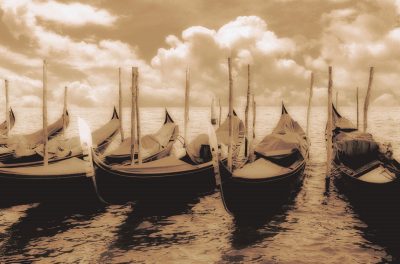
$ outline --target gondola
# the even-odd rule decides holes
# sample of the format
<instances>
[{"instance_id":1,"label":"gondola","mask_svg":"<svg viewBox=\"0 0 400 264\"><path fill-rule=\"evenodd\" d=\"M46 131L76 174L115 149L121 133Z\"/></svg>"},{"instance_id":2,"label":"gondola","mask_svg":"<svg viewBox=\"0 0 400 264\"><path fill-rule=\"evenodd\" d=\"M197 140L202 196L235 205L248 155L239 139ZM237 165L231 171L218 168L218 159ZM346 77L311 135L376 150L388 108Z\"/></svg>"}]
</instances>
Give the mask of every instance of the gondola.
<instances>
[{"instance_id":1,"label":"gondola","mask_svg":"<svg viewBox=\"0 0 400 264\"><path fill-rule=\"evenodd\" d=\"M299 125L288 113L284 105L282 105L282 111L280 119L277 125L271 134L267 135L255 148L253 153L247 161L230 171L224 163L220 163L221 176L222 180L221 191L222 197L227 210L236 217L244 217L268 214L271 211L280 207L282 203L288 200L302 182L304 176L303 174L308 156L308 143L306 135L303 130Z\"/></svg>"},{"instance_id":2,"label":"gondola","mask_svg":"<svg viewBox=\"0 0 400 264\"><path fill-rule=\"evenodd\" d=\"M63 160L75 157L79 158L83 158L83 152L82 150L79 135L68 139L60 135L59 136L52 138L48 143L49 163L57 162ZM96 146L97 152L103 152L108 147L112 140L119 130L119 118L116 110L114 107L112 118L105 124L96 130L92 132L93 145ZM32 154L21 157L14 157L14 159L9 159L0 164L0 167L6 168L43 165L43 144L40 144L34 148L34 152Z\"/></svg>"},{"instance_id":3,"label":"gondola","mask_svg":"<svg viewBox=\"0 0 400 264\"><path fill-rule=\"evenodd\" d=\"M170 155L155 159L144 159L142 164L136 164L132 166L130 163L114 164L107 163L106 159L95 153L93 157L94 162L99 169L96 174L96 181L98 184L101 195L106 199L109 197L116 200L122 200L128 198L133 198L142 197L150 194L154 196L161 197L169 195L178 195L205 192L209 191L215 188L215 184L214 171L210 149L208 135L203 134L195 138L191 143L186 146L186 154L182 157L177 157ZM236 145L241 145L244 137L244 126L242 121L236 115L233 119L235 135L234 141ZM227 144L228 124L226 120L217 131L217 136L222 144ZM174 141L170 141L171 147Z\"/></svg>"},{"instance_id":4,"label":"gondola","mask_svg":"<svg viewBox=\"0 0 400 264\"><path fill-rule=\"evenodd\" d=\"M8 126L8 122L6 119L4 122L0 124L0 136L4 136L8 130L10 130L14 127L15 121L15 116L13 111L10 107L9 116L9 122L10 120L9 129Z\"/></svg>"},{"instance_id":5,"label":"gondola","mask_svg":"<svg viewBox=\"0 0 400 264\"><path fill-rule=\"evenodd\" d=\"M0 150L0 164L15 163L20 163L27 162L31 161L31 157L36 155L35 148L39 145L43 143L43 128L33 133L21 135L12 135L7 138L0 138L0 145L3 146ZM63 130L64 124L68 126L69 122L69 114L67 110L58 120L51 124L47 127L48 131L48 135L49 139L53 138L60 134ZM64 122L64 118L66 118L65 123Z\"/></svg>"},{"instance_id":6,"label":"gondola","mask_svg":"<svg viewBox=\"0 0 400 264\"><path fill-rule=\"evenodd\" d=\"M168 156L171 151L172 146L179 134L178 127L170 115L166 109L164 122L160 129L156 133L149 135L144 136L141 140L142 144L143 159L145 163L146 162L156 160ZM110 164L120 164L126 162L130 162L131 158L130 148L131 144L131 138L126 138L116 149L112 151L107 153L105 157L105 161Z\"/></svg>"},{"instance_id":7,"label":"gondola","mask_svg":"<svg viewBox=\"0 0 400 264\"><path fill-rule=\"evenodd\" d=\"M44 166L42 161L38 161L26 164L19 164L20 166L13 164L6 167L0 167L0 196L2 200L11 200L15 199L20 200L66 199L83 198L81 197L95 198L95 190L92 185L93 183L93 177L87 177L88 168L92 166L91 162L85 160L86 155L83 154L80 145L79 138L72 138L66 141L71 144L69 147L69 154L63 157L55 156L49 158L49 164ZM119 128L119 120L117 114L114 108L113 117L108 123L93 133L93 143L97 143L96 150L101 152L117 132Z\"/></svg>"},{"instance_id":8,"label":"gondola","mask_svg":"<svg viewBox=\"0 0 400 264\"><path fill-rule=\"evenodd\" d=\"M333 155L333 164L336 171L334 181L340 190L341 190L358 206L370 209L378 209L393 208L393 206L398 206L400 187L399 179L400 173L400 164L393 158L391 149L375 141L371 134L361 132L347 119L339 114L336 108L332 104L332 117L333 125L332 129Z\"/></svg>"}]
</instances>

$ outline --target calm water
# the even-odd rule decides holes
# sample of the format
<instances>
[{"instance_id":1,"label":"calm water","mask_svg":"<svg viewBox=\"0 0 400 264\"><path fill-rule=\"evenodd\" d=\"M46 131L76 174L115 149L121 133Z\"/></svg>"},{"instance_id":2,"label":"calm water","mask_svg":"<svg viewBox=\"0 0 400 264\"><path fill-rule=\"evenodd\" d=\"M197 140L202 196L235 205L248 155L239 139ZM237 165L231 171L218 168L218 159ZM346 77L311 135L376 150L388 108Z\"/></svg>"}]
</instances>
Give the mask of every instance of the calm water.
<instances>
[{"instance_id":1,"label":"calm water","mask_svg":"<svg viewBox=\"0 0 400 264\"><path fill-rule=\"evenodd\" d=\"M237 223L224 209L218 193L174 203L147 206L133 202L122 205L111 205L107 206L82 202L78 204L47 204L39 203L8 206L0 209L0 262L36 261L40 263L156 263L266 263L365 263L400 262L400 227L388 229L385 225L373 224L358 215L346 199L334 190L325 196L325 158L324 131L326 116L324 108L312 108L311 129L311 159L308 165L303 186L295 199L270 218L251 224ZM392 142L396 156L400 157L400 137L397 133L400 125L400 109L396 108L370 109L370 130L378 137ZM77 135L76 114L84 117L93 129L108 121L112 109L87 109L71 108L72 121L67 134ZM16 109L17 122L13 133L33 131L41 126L40 110ZM272 107L258 108L256 133L259 139L271 131L279 117L280 109ZM163 108L142 109L143 134L156 130L163 118ZM206 108L196 108L191 111L191 135L206 131L209 112ZM305 128L306 108L288 108L289 112ZM181 124L182 119L182 109L170 109L173 117ZM341 112L355 121L355 112L353 108L341 108ZM125 109L125 131L128 135L129 109ZM50 119L54 120L61 110L51 112Z\"/></svg>"}]
</instances>

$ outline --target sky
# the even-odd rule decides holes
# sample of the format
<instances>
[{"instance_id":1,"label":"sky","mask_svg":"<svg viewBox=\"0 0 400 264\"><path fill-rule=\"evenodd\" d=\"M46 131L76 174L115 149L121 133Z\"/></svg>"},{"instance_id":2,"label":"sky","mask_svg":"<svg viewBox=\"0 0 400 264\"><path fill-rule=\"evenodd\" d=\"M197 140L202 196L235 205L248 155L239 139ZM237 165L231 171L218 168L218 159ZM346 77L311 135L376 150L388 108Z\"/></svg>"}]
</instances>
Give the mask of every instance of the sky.
<instances>
[{"instance_id":1,"label":"sky","mask_svg":"<svg viewBox=\"0 0 400 264\"><path fill-rule=\"evenodd\" d=\"M117 1L103 0L73 1L65 0L0 0L0 79L8 79L10 84L10 105L36 107L41 105L42 85L42 63L45 58L48 64L49 103L60 104L63 100L64 87L68 86L68 103L84 107L116 105L118 101L118 68L122 67L123 102L128 105L130 101L131 67L139 67L140 106L182 106L184 101L185 69L190 66L191 78L191 106L208 106L213 97L220 98L223 105L227 105L228 91L228 77L227 58L232 57L235 105L244 105L247 86L247 64L251 69L251 88L258 105L272 106L279 105L283 100L287 105L306 106L308 98L311 72L315 75L313 105L325 105L327 100L328 66L333 66L333 88L339 93L339 105L355 105L356 87L360 88L360 101L365 97L368 81L369 67L375 66L375 73L372 87L371 104L379 106L398 106L400 101L400 0L372 0L358 1L336 0L269 0L224 0L220 1L208 0L123 0ZM1 81L0 92L4 91L4 81ZM0 96L0 102L4 102L4 96Z\"/></svg>"}]
</instances>

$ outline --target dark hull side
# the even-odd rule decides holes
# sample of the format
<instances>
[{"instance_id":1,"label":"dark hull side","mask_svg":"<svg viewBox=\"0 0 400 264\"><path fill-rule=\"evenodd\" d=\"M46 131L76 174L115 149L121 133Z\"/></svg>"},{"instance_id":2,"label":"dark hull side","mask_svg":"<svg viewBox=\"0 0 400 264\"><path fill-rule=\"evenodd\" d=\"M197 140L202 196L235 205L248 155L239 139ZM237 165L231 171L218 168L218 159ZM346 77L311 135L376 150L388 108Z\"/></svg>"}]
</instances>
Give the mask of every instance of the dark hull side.
<instances>
[{"instance_id":1,"label":"dark hull side","mask_svg":"<svg viewBox=\"0 0 400 264\"><path fill-rule=\"evenodd\" d=\"M158 199L178 197L211 192L215 189L215 183L214 170L212 166L208 166L201 169L193 171L170 174L148 175L122 175L116 172L111 171L98 167L96 174L96 180L101 197L105 200L111 202L121 202L129 200L133 200L143 198L147 198Z\"/></svg>"},{"instance_id":2,"label":"dark hull side","mask_svg":"<svg viewBox=\"0 0 400 264\"><path fill-rule=\"evenodd\" d=\"M32 179L17 177L16 176L8 177L4 176L0 177L0 204L21 203L44 201L58 202L67 201L73 203L81 203L87 201L97 200L96 193L91 178L89 178L84 175L70 175L56 178L56 176L46 179L42 178L38 179Z\"/></svg>"},{"instance_id":3,"label":"dark hull side","mask_svg":"<svg viewBox=\"0 0 400 264\"><path fill-rule=\"evenodd\" d=\"M389 212L394 210L398 211L400 199L400 184L399 180L383 184L370 183L359 180L349 175L342 171L339 172L334 180L335 184L341 192L343 192L352 204L353 206L358 208L358 210L364 210L380 212Z\"/></svg>"},{"instance_id":4,"label":"dark hull side","mask_svg":"<svg viewBox=\"0 0 400 264\"><path fill-rule=\"evenodd\" d=\"M225 166L220 165L223 182L221 190L225 205L227 210L236 217L240 217L242 218L268 215L278 210L299 190L304 178L304 174L305 162L298 169L286 175L281 176L273 180L249 180L234 178Z\"/></svg>"}]
</instances>

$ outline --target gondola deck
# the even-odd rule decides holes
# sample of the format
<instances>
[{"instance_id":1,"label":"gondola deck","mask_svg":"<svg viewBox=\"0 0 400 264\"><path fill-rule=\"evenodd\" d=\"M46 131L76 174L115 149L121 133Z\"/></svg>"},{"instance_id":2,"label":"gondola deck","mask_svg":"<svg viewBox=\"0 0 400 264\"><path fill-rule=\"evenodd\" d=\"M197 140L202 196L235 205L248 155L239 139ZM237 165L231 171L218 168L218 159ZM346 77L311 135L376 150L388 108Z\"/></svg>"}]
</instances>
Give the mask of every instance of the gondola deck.
<instances>
[{"instance_id":1,"label":"gondola deck","mask_svg":"<svg viewBox=\"0 0 400 264\"><path fill-rule=\"evenodd\" d=\"M339 114L336 109L332 105L333 111L334 128L333 141L335 158L333 161L334 166L339 172L335 178L335 183L341 191L345 193L356 206L363 209L381 211L383 207L388 210L393 210L393 207L397 207L400 200L400 167L396 161L388 158L381 152L377 151L370 155L362 153L363 157L368 157L362 159L358 157L357 152L351 156L350 154L344 155L342 150L339 147L342 143L341 139L352 140L357 140L357 137L352 136L347 138L342 136L338 140L338 135L346 134L357 132L357 130L351 122ZM373 144L379 144L373 140L372 135L368 134L370 139ZM358 168L351 168L350 165L358 164ZM364 162L359 165L360 161ZM352 162L353 158L356 162ZM348 143L349 147L351 142Z\"/></svg>"},{"instance_id":2,"label":"gondola deck","mask_svg":"<svg viewBox=\"0 0 400 264\"><path fill-rule=\"evenodd\" d=\"M282 204L290 198L292 193L296 192L301 184L304 177L304 171L308 154L308 143L305 137L304 132L301 128L289 115L282 104L282 113L281 118L272 134L266 136L263 140L255 149L256 160L247 162L244 166L232 172L223 164L220 164L222 181L221 190L222 195L226 209L236 217L240 218L268 214L271 210L279 208ZM266 157L272 153L272 157Z\"/></svg>"}]
</instances>

